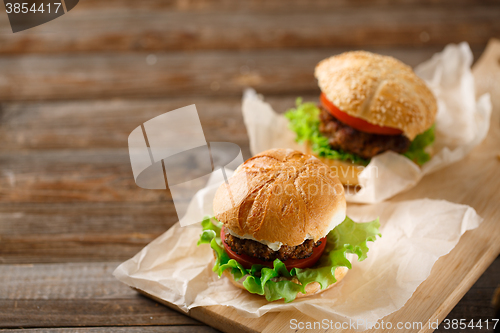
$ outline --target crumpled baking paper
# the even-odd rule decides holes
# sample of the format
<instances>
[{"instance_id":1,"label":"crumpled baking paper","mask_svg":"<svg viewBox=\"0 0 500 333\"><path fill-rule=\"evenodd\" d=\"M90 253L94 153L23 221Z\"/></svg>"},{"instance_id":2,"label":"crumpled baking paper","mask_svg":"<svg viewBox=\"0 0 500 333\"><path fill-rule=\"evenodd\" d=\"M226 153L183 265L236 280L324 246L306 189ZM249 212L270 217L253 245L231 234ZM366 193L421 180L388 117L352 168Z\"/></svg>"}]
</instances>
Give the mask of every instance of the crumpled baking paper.
<instances>
[{"instance_id":1,"label":"crumpled baking paper","mask_svg":"<svg viewBox=\"0 0 500 333\"><path fill-rule=\"evenodd\" d=\"M436 119L436 139L433 145L433 156L431 160L420 167L402 155L390 151L372 158L369 164L358 176L361 190L346 192L346 201L358 203L377 203L385 200L416 185L424 175L431 173L462 159L469 151L483 140L488 132L491 111L492 107L489 94L484 94L476 100L475 96L474 79L470 69L473 59L472 52L466 42L457 45L451 44L415 69L416 74L424 80L437 98L438 112ZM272 148L291 148L303 151L304 146L295 143L295 134L288 127L288 120L281 114L276 113L252 88L244 92L242 111L250 142L250 148L253 155Z\"/></svg>"},{"instance_id":2,"label":"crumpled baking paper","mask_svg":"<svg viewBox=\"0 0 500 333\"><path fill-rule=\"evenodd\" d=\"M268 303L263 296L254 295L233 286L226 277L219 278L212 270L214 260L211 248L206 244L196 246L201 230L200 224L183 227L178 223L147 246L131 259L121 264L114 272L115 277L130 286L178 306L185 311L198 306L223 305L232 307L244 316L258 317L270 311L281 311L296 309L318 320L328 319L340 322L357 321L374 324L380 319L402 307L420 284L428 277L434 264L438 258L450 252L457 243L464 232L477 227L482 220L471 207L438 200L423 199L396 203L388 202L375 205L351 205L347 211L348 216L359 222L372 220L380 216L382 237L369 244L368 258L362 262L352 261L352 268L337 286L320 294L286 303L279 301ZM211 203L221 180L219 174L213 174L205 188L197 193L188 209L189 218L199 221L205 216L212 215Z\"/></svg>"}]
</instances>

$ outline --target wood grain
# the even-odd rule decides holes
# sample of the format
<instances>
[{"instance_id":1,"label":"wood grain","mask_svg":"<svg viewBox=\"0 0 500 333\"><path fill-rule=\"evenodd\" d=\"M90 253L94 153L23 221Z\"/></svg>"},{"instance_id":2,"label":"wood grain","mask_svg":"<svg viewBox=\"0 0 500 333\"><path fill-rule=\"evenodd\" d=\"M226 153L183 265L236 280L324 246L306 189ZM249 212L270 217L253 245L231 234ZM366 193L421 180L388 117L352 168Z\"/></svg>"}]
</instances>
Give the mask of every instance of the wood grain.
<instances>
[{"instance_id":1,"label":"wood grain","mask_svg":"<svg viewBox=\"0 0 500 333\"><path fill-rule=\"evenodd\" d=\"M0 202L43 202L47 203L68 202L91 202L95 203L112 202L164 202L168 204L171 198L169 191L161 190L147 190L140 188L135 184L130 165L128 150L121 149L113 150L88 150L72 152L62 151L51 151L36 153L12 153L0 154L0 160L2 176L0 180ZM219 159L224 152L214 152L213 159ZM85 170L83 175L80 171Z\"/></svg>"},{"instance_id":2,"label":"wood grain","mask_svg":"<svg viewBox=\"0 0 500 333\"><path fill-rule=\"evenodd\" d=\"M138 100L127 100L123 99L82 101L42 102L14 102L1 104L0 129L0 153L28 150L69 149L74 151L85 149L128 148L128 135L138 126L148 120L169 111L192 104L196 105L205 136L207 141L228 141L238 144L243 148L248 145L248 137L244 125L241 110L241 97L228 98L224 97L208 98L194 96L189 98L178 98ZM283 111L294 105L295 96L271 98L271 103ZM318 96L306 96L312 100L317 100Z\"/></svg>"},{"instance_id":3,"label":"wood grain","mask_svg":"<svg viewBox=\"0 0 500 333\"><path fill-rule=\"evenodd\" d=\"M349 49L290 50L231 52L216 51L192 53L177 52L165 53L157 53L157 63L149 66L146 62L147 53L122 54L118 53L91 55L65 55L39 56L29 55L6 57L0 57L0 101L27 100L119 98L196 96L241 96L244 87L254 87L259 93L284 95L311 94L319 94L319 89L313 74L314 67L320 60ZM414 66L428 59L437 51L441 51L440 46L414 49L390 48L367 48L373 51L394 56L408 64ZM482 46L474 49L476 53L482 51Z\"/></svg>"},{"instance_id":4,"label":"wood grain","mask_svg":"<svg viewBox=\"0 0 500 333\"><path fill-rule=\"evenodd\" d=\"M26 152L35 150L41 153L56 154L48 150L68 150L77 151L116 148L128 149L128 134L142 123L166 112L195 103L203 129L206 141L211 142L219 141L236 143L241 147L246 158L251 156L248 147L248 138L241 111L241 97L228 98L224 97L207 98L194 96L187 98L179 98L135 100L115 99L110 100L39 102L5 102L0 104L0 154ZM318 101L318 95L298 94L294 96L266 96L266 102L270 103L277 112L283 112L295 106L295 99L300 96L306 101Z\"/></svg>"},{"instance_id":5,"label":"wood grain","mask_svg":"<svg viewBox=\"0 0 500 333\"><path fill-rule=\"evenodd\" d=\"M134 181L127 149L116 149L114 150L90 150L75 152L61 150L42 152L0 154L0 160L3 176L0 180L2 185L0 189L0 200L14 202L26 201L37 202L67 202L84 201L88 202L131 201L141 202L155 200L168 200L171 196L165 191L150 191L142 190L136 186Z\"/></svg>"},{"instance_id":6,"label":"wood grain","mask_svg":"<svg viewBox=\"0 0 500 333\"><path fill-rule=\"evenodd\" d=\"M432 8L438 6L452 5L456 6L497 5L497 0L250 0L240 3L229 0L144 0L140 1L128 0L110 0L106 1L94 0L83 0L79 2L78 9L115 8L156 9L168 9L178 11L198 11L202 12L219 11L226 11L287 12L314 11L330 10L344 8L366 6L370 5L383 7L394 6L416 6Z\"/></svg>"},{"instance_id":7,"label":"wood grain","mask_svg":"<svg viewBox=\"0 0 500 333\"><path fill-rule=\"evenodd\" d=\"M448 315L446 318L450 320L456 319L459 320L461 319L472 320L476 323L480 320L485 321L496 317L492 301L495 289L500 287L498 277L500 277L500 257L498 257L478 280L474 285L464 296ZM444 330L444 325L440 325L442 327L434 332L439 333L445 333L451 330ZM477 332L477 329L468 328L462 332L472 333Z\"/></svg>"},{"instance_id":8,"label":"wood grain","mask_svg":"<svg viewBox=\"0 0 500 333\"><path fill-rule=\"evenodd\" d=\"M172 202L159 199L155 202L95 203L82 202L78 203L48 203L44 202L36 203L0 203L0 263L72 262L105 261L123 261L133 256L148 243L164 232L178 220Z\"/></svg>"},{"instance_id":9,"label":"wood grain","mask_svg":"<svg viewBox=\"0 0 500 333\"><path fill-rule=\"evenodd\" d=\"M101 263L36 264L22 265L0 265L2 280L0 287L0 327L39 327L115 325L169 325L161 328L169 332L169 326L173 325L182 332L184 325L200 325L196 321L155 303L139 295L133 290L116 280L111 274L119 262ZM487 319L492 317L492 306L488 303L498 282L496 278L500 272L500 256L488 270L474 285L461 302L447 318ZM224 319L217 316L209 316L209 309L195 308L190 313L195 316L205 316L214 327L223 327L227 324ZM265 329L264 323L273 322L279 315L275 313L265 316L266 320L259 320L260 326L254 327L257 332ZM98 328L51 329L51 330L65 332L93 331ZM282 321L280 329L289 332L287 323ZM100 327L98 331L113 332L113 328ZM188 326L195 331L199 328L203 333L204 328L197 326ZM241 317L233 314L235 320L242 321ZM29 330L35 332L44 332L44 330ZM244 319L246 323L254 319ZM239 326L240 331L246 327Z\"/></svg>"},{"instance_id":10,"label":"wood grain","mask_svg":"<svg viewBox=\"0 0 500 333\"><path fill-rule=\"evenodd\" d=\"M125 327L96 327L74 328L54 328L46 329L42 328L28 329L9 329L1 330L1 332L16 333L93 333L97 332L98 333L102 332L107 333L125 333L129 332L136 333L134 332L145 333L215 333L219 331L207 326L136 326L138 327L130 326Z\"/></svg>"},{"instance_id":11,"label":"wood grain","mask_svg":"<svg viewBox=\"0 0 500 333\"><path fill-rule=\"evenodd\" d=\"M90 300L81 299L59 300L0 300L0 318L1 326L13 328L18 327L55 327L88 326L147 325L202 325L195 320L167 308L161 306L142 296L136 296L136 299ZM110 316L114 317L112 322Z\"/></svg>"},{"instance_id":12,"label":"wood grain","mask_svg":"<svg viewBox=\"0 0 500 333\"><path fill-rule=\"evenodd\" d=\"M0 152L0 262L8 263L23 262L67 262L125 260L133 255L178 220L168 191L143 190L134 183L128 157L127 142L128 133L139 124L164 112L192 103L191 99L183 98L153 100L119 100L29 103L3 103L3 115L0 119L0 138L3 143ZM238 143L242 148L245 159L249 157L248 141L241 114L241 98L195 98L207 141L226 141ZM268 101L278 110L285 110L294 105L295 96L272 97ZM312 100L318 96L309 96Z\"/></svg>"},{"instance_id":13,"label":"wood grain","mask_svg":"<svg viewBox=\"0 0 500 333\"><path fill-rule=\"evenodd\" d=\"M27 300L98 300L106 299L111 300L138 299L136 292L124 284L118 282L112 274L120 262L97 263L29 264L0 265L0 269L2 277L2 284L0 284L0 300L4 301Z\"/></svg>"},{"instance_id":14,"label":"wood grain","mask_svg":"<svg viewBox=\"0 0 500 333\"><path fill-rule=\"evenodd\" d=\"M429 7L421 5L415 6L403 6L393 5L386 7L367 5L353 7L327 6L302 6L294 11L291 5L284 10L285 2L280 3L281 10L268 11L256 10L256 6L248 5L254 10L245 10L245 6L223 10L214 5L210 11L173 10L167 6L148 8L98 6L78 6L68 14L57 20L19 34L12 34L8 19L0 20L0 54L51 53L118 51L157 51L235 49L242 50L317 47L334 47L363 48L371 46L408 46L417 47L433 45L442 47L448 43L466 41L473 45L484 47L490 37L500 35L500 5L451 6L445 5Z\"/></svg>"},{"instance_id":15,"label":"wood grain","mask_svg":"<svg viewBox=\"0 0 500 333\"><path fill-rule=\"evenodd\" d=\"M0 265L2 280L0 287L0 327L39 327L145 325L201 325L200 323L177 312L161 306L140 295L125 285L118 282L111 274L119 263L82 263L35 265Z\"/></svg>"}]
</instances>

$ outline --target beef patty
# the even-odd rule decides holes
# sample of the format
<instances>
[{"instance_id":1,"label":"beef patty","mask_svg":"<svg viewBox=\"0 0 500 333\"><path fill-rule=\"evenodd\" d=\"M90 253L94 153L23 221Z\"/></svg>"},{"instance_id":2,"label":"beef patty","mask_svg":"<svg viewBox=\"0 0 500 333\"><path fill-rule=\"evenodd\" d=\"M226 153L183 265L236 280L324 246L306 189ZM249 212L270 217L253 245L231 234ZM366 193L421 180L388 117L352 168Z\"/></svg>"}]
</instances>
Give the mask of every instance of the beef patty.
<instances>
[{"instance_id":1,"label":"beef patty","mask_svg":"<svg viewBox=\"0 0 500 333\"><path fill-rule=\"evenodd\" d=\"M363 158L368 159L374 156L389 150L399 153L403 153L407 151L411 142L405 135L387 135L366 133L355 129L343 123L337 119L323 107L319 106L321 110L320 117L320 124L319 129L322 134L328 138L330 146L334 149L342 149L343 151L356 154Z\"/></svg>"},{"instance_id":2,"label":"beef patty","mask_svg":"<svg viewBox=\"0 0 500 333\"><path fill-rule=\"evenodd\" d=\"M288 259L302 259L310 257L313 253L313 249L321 244L321 240L315 243L312 239L306 240L301 244L297 246L292 246L282 245L278 251L274 251L266 245L256 241L248 239L243 239L233 236L227 232L225 234L225 242L231 249L231 250L239 255L244 254L265 261L273 261L277 259L284 261Z\"/></svg>"}]
</instances>

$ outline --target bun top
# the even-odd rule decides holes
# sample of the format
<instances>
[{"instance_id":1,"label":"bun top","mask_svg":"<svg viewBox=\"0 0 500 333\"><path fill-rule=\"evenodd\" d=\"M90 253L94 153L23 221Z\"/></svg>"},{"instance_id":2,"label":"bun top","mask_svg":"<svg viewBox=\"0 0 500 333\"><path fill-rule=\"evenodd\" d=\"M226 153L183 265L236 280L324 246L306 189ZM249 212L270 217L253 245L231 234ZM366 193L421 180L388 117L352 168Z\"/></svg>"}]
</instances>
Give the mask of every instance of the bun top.
<instances>
[{"instance_id":1,"label":"bun top","mask_svg":"<svg viewBox=\"0 0 500 333\"><path fill-rule=\"evenodd\" d=\"M252 238L267 244L277 242L291 246L301 245L305 239L311 238L317 241L345 219L346 205L343 187L335 173L325 164L315 157L290 149L273 149L261 153L251 158L239 166L232 177L218 188L213 203L214 216L227 227L232 234L244 238Z\"/></svg>"},{"instance_id":2,"label":"bun top","mask_svg":"<svg viewBox=\"0 0 500 333\"><path fill-rule=\"evenodd\" d=\"M318 80L319 86L328 99L341 110L352 116L362 119L372 124L400 129L411 141L417 135L428 129L434 122L437 111L437 104L434 96L423 80L418 77L410 67L392 57L379 55L364 51L355 51L345 53L325 59L316 66L315 75Z\"/></svg>"}]
</instances>

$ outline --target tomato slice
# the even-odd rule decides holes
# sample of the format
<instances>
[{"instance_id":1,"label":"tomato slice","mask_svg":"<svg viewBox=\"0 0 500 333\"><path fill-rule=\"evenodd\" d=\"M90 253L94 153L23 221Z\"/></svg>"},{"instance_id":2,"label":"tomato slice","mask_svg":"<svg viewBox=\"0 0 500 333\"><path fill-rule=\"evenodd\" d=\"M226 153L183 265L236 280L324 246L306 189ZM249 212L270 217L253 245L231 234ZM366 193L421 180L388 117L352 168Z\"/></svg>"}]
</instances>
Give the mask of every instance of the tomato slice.
<instances>
[{"instance_id":1,"label":"tomato slice","mask_svg":"<svg viewBox=\"0 0 500 333\"><path fill-rule=\"evenodd\" d=\"M313 253L310 257L302 259L289 259L283 262L288 270L290 270L293 268L307 268L313 266L318 260L321 256L325 248L326 244L326 237L325 237L321 239L320 238L321 244L313 249ZM252 265L257 264L267 266L273 268L273 261L264 261L254 257L249 256L245 254L240 255L231 250L231 249L225 242L225 232L223 227L221 230L221 239L225 249L229 257L239 262L245 269L250 269Z\"/></svg>"},{"instance_id":2,"label":"tomato slice","mask_svg":"<svg viewBox=\"0 0 500 333\"><path fill-rule=\"evenodd\" d=\"M360 131L368 133L388 135L398 135L403 134L401 130L396 128L379 126L368 122L362 119L351 116L337 108L333 103L329 101L324 93L321 93L320 100L322 105L336 118L342 122Z\"/></svg>"}]
</instances>

